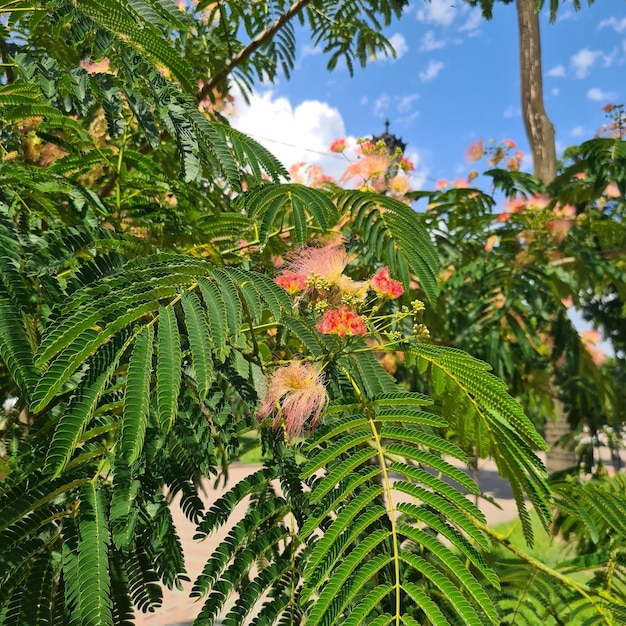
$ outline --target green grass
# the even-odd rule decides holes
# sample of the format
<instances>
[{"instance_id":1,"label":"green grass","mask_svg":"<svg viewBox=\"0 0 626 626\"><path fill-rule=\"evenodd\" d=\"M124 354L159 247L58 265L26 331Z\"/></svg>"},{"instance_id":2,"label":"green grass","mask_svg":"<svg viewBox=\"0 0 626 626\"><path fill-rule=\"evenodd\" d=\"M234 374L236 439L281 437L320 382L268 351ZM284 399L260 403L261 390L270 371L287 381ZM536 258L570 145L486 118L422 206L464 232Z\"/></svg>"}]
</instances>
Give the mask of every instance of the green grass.
<instances>
[{"instance_id":1,"label":"green grass","mask_svg":"<svg viewBox=\"0 0 626 626\"><path fill-rule=\"evenodd\" d=\"M526 545L519 518L493 526L494 530L508 537L512 544L518 547L550 567L554 568L559 563L575 555L575 546L558 539L554 539L551 534L545 531L536 513L532 511L530 512L535 541L532 549ZM503 547L498 547L495 552L497 556L508 556L511 554Z\"/></svg>"}]
</instances>

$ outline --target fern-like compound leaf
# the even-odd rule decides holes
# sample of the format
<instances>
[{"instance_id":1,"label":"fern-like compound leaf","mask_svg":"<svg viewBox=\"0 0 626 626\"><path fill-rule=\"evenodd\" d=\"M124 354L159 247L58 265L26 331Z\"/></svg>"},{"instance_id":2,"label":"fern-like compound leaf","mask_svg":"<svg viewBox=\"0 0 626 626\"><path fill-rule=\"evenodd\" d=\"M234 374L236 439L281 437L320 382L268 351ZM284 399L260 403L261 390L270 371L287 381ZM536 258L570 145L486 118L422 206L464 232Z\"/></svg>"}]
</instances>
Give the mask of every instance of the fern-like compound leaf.
<instances>
[{"instance_id":1,"label":"fern-like compound leaf","mask_svg":"<svg viewBox=\"0 0 626 626\"><path fill-rule=\"evenodd\" d=\"M439 270L439 259L431 240L418 215L413 209L401 202L385 196L357 191L341 191L336 194L336 202L340 213L349 212L359 233L371 254L385 262L394 274L400 277L406 289L409 289L411 273L415 274L428 300L434 303L438 293L437 278Z\"/></svg>"},{"instance_id":2,"label":"fern-like compound leaf","mask_svg":"<svg viewBox=\"0 0 626 626\"><path fill-rule=\"evenodd\" d=\"M154 329L153 325L148 325L140 333L135 344L130 360L128 370L126 391L124 399L124 412L119 441L119 457L125 459L128 464L132 464L137 459L141 452L148 420L151 377L153 349Z\"/></svg>"},{"instance_id":3,"label":"fern-like compound leaf","mask_svg":"<svg viewBox=\"0 0 626 626\"><path fill-rule=\"evenodd\" d=\"M161 308L159 316L156 376L156 393L158 421L163 432L167 434L170 430L175 419L178 406L178 398L181 380L181 366L182 358L180 346L180 337L176 315L172 306Z\"/></svg>"},{"instance_id":4,"label":"fern-like compound leaf","mask_svg":"<svg viewBox=\"0 0 626 626\"><path fill-rule=\"evenodd\" d=\"M197 386L198 399L203 400L206 396L213 380L213 365L211 357L211 347L209 335L209 329L204 311L202 309L199 299L194 293L189 292L182 295L182 304L185 314L185 323L187 327L193 365ZM215 320L217 324L220 320Z\"/></svg>"},{"instance_id":5,"label":"fern-like compound leaf","mask_svg":"<svg viewBox=\"0 0 626 626\"><path fill-rule=\"evenodd\" d=\"M7 367L11 376L15 381L26 400L30 399L40 374L34 363L34 354L24 325L24 321L19 309L4 291L0 287L0 357Z\"/></svg>"},{"instance_id":6,"label":"fern-like compound leaf","mask_svg":"<svg viewBox=\"0 0 626 626\"><path fill-rule=\"evenodd\" d=\"M79 512L79 530L77 574L78 578L78 612L82 624L86 626L113 626L108 556L109 533L106 521L105 503L100 486L87 482L82 488Z\"/></svg>"},{"instance_id":7,"label":"fern-like compound leaf","mask_svg":"<svg viewBox=\"0 0 626 626\"><path fill-rule=\"evenodd\" d=\"M450 390L458 391L457 403L462 402L473 411L489 434L490 453L496 461L503 476L510 480L527 538L532 542L532 528L525 509L524 492L536 508L544 525L549 523L552 516L548 507L549 489L546 482L546 473L541 462L533 452L533 448L545 449L545 443L519 405L508 393L504 382L488 372L489 366L458 350L437 346L418 344L409 349L430 365L437 393L445 394Z\"/></svg>"}]
</instances>

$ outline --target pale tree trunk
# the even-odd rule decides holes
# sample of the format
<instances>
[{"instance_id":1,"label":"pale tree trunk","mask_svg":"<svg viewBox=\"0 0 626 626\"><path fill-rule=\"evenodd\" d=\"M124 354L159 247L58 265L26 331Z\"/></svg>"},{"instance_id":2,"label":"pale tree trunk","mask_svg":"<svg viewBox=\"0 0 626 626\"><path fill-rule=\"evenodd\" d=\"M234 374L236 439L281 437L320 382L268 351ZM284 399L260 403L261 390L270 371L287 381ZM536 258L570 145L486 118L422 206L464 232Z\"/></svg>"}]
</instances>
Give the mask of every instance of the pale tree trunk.
<instances>
[{"instance_id":1,"label":"pale tree trunk","mask_svg":"<svg viewBox=\"0 0 626 626\"><path fill-rule=\"evenodd\" d=\"M554 128L548 117L544 107L539 16L536 12L536 0L516 0L519 29L521 96L522 112L527 136L532 152L534 167L534 174L546 184L552 181L556 175L556 154Z\"/></svg>"},{"instance_id":2,"label":"pale tree trunk","mask_svg":"<svg viewBox=\"0 0 626 626\"><path fill-rule=\"evenodd\" d=\"M536 10L536 0L516 0L519 29L521 99L523 117L527 136L532 151L534 174L547 185L555 178L557 165L554 128L546 113L543 96L543 80L541 58L540 26L538 14ZM550 473L572 467L577 463L571 440L566 443L562 440L566 439L571 430L562 404L558 399L554 388L554 397L556 420L548 420L545 430L545 437L548 445L547 468Z\"/></svg>"},{"instance_id":3,"label":"pale tree trunk","mask_svg":"<svg viewBox=\"0 0 626 626\"><path fill-rule=\"evenodd\" d=\"M556 388L552 387L554 405L556 420L548 419L545 426L544 437L548 446L546 466L548 473L564 470L575 466L577 462L577 458L574 448L574 442L572 437L568 437L571 431L564 408L557 396L558 392Z\"/></svg>"}]
</instances>

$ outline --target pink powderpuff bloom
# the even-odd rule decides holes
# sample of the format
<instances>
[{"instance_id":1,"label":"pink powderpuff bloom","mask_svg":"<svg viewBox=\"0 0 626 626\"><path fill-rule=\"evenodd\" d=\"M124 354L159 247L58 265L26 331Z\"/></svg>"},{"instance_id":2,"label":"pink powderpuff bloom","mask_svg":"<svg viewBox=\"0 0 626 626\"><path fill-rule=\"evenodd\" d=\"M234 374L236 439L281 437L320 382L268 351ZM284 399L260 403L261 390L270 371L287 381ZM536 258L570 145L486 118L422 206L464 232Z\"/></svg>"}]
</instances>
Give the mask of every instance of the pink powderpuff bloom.
<instances>
[{"instance_id":1,"label":"pink powderpuff bloom","mask_svg":"<svg viewBox=\"0 0 626 626\"><path fill-rule=\"evenodd\" d=\"M612 198L620 198L621 194L618 187L615 183L610 183L606 188L604 192L607 197Z\"/></svg>"},{"instance_id":2,"label":"pink powderpuff bloom","mask_svg":"<svg viewBox=\"0 0 626 626\"><path fill-rule=\"evenodd\" d=\"M272 426L275 430L283 426L289 439L293 439L299 436L308 421L310 430L314 428L321 415L324 408L328 401L328 396L324 383L324 376L313 363L305 363L296 360L276 370L257 414L257 420L262 421L274 413Z\"/></svg>"},{"instance_id":3,"label":"pink powderpuff bloom","mask_svg":"<svg viewBox=\"0 0 626 626\"><path fill-rule=\"evenodd\" d=\"M507 212L501 212L498 216L496 221L499 223L505 222L510 220L511 218L511 214Z\"/></svg>"},{"instance_id":4,"label":"pink powderpuff bloom","mask_svg":"<svg viewBox=\"0 0 626 626\"><path fill-rule=\"evenodd\" d=\"M523 213L526 208L527 204L527 200L522 197L516 197L518 198L513 198L507 202L505 206L506 206L507 212L512 213Z\"/></svg>"},{"instance_id":5,"label":"pink powderpuff bloom","mask_svg":"<svg viewBox=\"0 0 626 626\"><path fill-rule=\"evenodd\" d=\"M576 208L571 205L566 205L560 206L562 205L557 204L553 210L554 214L559 217L566 219L574 219L576 216Z\"/></svg>"},{"instance_id":6,"label":"pink powderpuff bloom","mask_svg":"<svg viewBox=\"0 0 626 626\"><path fill-rule=\"evenodd\" d=\"M402 155L398 160L398 165L402 171L407 172L412 171L416 168L415 167L414 163Z\"/></svg>"},{"instance_id":7,"label":"pink powderpuff bloom","mask_svg":"<svg viewBox=\"0 0 626 626\"><path fill-rule=\"evenodd\" d=\"M337 139L332 142L330 146L330 151L336 153L343 153L346 148L346 140L342 138L341 139Z\"/></svg>"},{"instance_id":8,"label":"pink powderpuff bloom","mask_svg":"<svg viewBox=\"0 0 626 626\"><path fill-rule=\"evenodd\" d=\"M291 179L293 183L304 183L305 179L305 170L306 164L303 162L297 162L292 165L289 169L289 174Z\"/></svg>"},{"instance_id":9,"label":"pink powderpuff bloom","mask_svg":"<svg viewBox=\"0 0 626 626\"><path fill-rule=\"evenodd\" d=\"M410 187L407 179L405 176L397 175L389 180L389 188L392 193L393 197L401 197L410 191Z\"/></svg>"},{"instance_id":10,"label":"pink powderpuff bloom","mask_svg":"<svg viewBox=\"0 0 626 626\"><path fill-rule=\"evenodd\" d=\"M492 235L488 237L488 238L484 248L486 252L490 252L494 249L495 244L499 242L499 236L497 235Z\"/></svg>"},{"instance_id":11,"label":"pink powderpuff bloom","mask_svg":"<svg viewBox=\"0 0 626 626\"><path fill-rule=\"evenodd\" d=\"M393 299L400 297L404 292L402 284L398 281L390 278L390 271L388 267L383 267L372 276L370 280L370 284L373 290L380 296L384 298Z\"/></svg>"},{"instance_id":12,"label":"pink powderpuff bloom","mask_svg":"<svg viewBox=\"0 0 626 626\"><path fill-rule=\"evenodd\" d=\"M602 365L607 360L607 355L602 350L598 348L596 344L602 340L602 337L599 331L595 329L580 330L580 335L581 341L590 354L594 363L598 366Z\"/></svg>"},{"instance_id":13,"label":"pink powderpuff bloom","mask_svg":"<svg viewBox=\"0 0 626 626\"><path fill-rule=\"evenodd\" d=\"M520 167L520 163L518 159L514 158L509 158L507 161L507 169L511 171L519 171Z\"/></svg>"},{"instance_id":14,"label":"pink powderpuff bloom","mask_svg":"<svg viewBox=\"0 0 626 626\"><path fill-rule=\"evenodd\" d=\"M376 184L379 180L383 178L390 165L390 160L389 156L385 154L371 153L348 166L348 167L339 179L339 183L347 182L355 178L361 183L367 183Z\"/></svg>"},{"instance_id":15,"label":"pink powderpuff bloom","mask_svg":"<svg viewBox=\"0 0 626 626\"><path fill-rule=\"evenodd\" d=\"M509 139L505 139L503 142L504 145L509 149L514 149L516 148L516 144L513 140Z\"/></svg>"},{"instance_id":16,"label":"pink powderpuff bloom","mask_svg":"<svg viewBox=\"0 0 626 626\"><path fill-rule=\"evenodd\" d=\"M322 334L335 334L341 337L348 335L350 336L366 334L367 329L363 320L358 314L344 306L337 309L327 309L316 327Z\"/></svg>"},{"instance_id":17,"label":"pink powderpuff bloom","mask_svg":"<svg viewBox=\"0 0 626 626\"><path fill-rule=\"evenodd\" d=\"M369 287L368 281L356 281L346 275L342 275L338 281L337 286L341 292L343 294L351 298L364 299L367 294Z\"/></svg>"},{"instance_id":18,"label":"pink powderpuff bloom","mask_svg":"<svg viewBox=\"0 0 626 626\"><path fill-rule=\"evenodd\" d=\"M550 203L550 198L546 195L536 195L528 198L527 204L527 208L537 210L541 210L546 208Z\"/></svg>"},{"instance_id":19,"label":"pink powderpuff bloom","mask_svg":"<svg viewBox=\"0 0 626 626\"><path fill-rule=\"evenodd\" d=\"M572 221L567 219L557 219L546 222L547 229L549 234L552 239L559 243L563 242L566 238L568 233L572 227Z\"/></svg>"},{"instance_id":20,"label":"pink powderpuff bloom","mask_svg":"<svg viewBox=\"0 0 626 626\"><path fill-rule=\"evenodd\" d=\"M300 291L306 290L306 276L298 274L288 270L275 277L274 282L280 286L292 295Z\"/></svg>"},{"instance_id":21,"label":"pink powderpuff bloom","mask_svg":"<svg viewBox=\"0 0 626 626\"><path fill-rule=\"evenodd\" d=\"M331 286L337 284L348 262L348 256L344 248L340 246L324 246L322 247L305 247L296 252L289 264L289 270L294 273L305 277L305 280L312 277L319 277L328 282Z\"/></svg>"},{"instance_id":22,"label":"pink powderpuff bloom","mask_svg":"<svg viewBox=\"0 0 626 626\"><path fill-rule=\"evenodd\" d=\"M470 162L474 162L478 161L483 157L484 151L484 145L482 139L478 139L469 145L466 151L466 161Z\"/></svg>"},{"instance_id":23,"label":"pink powderpuff bloom","mask_svg":"<svg viewBox=\"0 0 626 626\"><path fill-rule=\"evenodd\" d=\"M441 179L437 181L435 187L439 190L445 189L449 184L447 180L443 179Z\"/></svg>"}]
</instances>

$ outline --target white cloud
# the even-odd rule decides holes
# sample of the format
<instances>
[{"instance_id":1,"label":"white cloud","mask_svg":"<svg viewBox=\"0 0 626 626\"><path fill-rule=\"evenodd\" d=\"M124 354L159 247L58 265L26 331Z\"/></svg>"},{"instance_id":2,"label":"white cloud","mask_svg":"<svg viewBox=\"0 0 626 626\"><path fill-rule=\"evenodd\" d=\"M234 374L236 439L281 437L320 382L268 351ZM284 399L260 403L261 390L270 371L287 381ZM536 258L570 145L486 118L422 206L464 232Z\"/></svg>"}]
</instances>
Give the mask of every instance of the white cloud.
<instances>
[{"instance_id":1,"label":"white cloud","mask_svg":"<svg viewBox=\"0 0 626 626\"><path fill-rule=\"evenodd\" d=\"M587 95L588 99L598 102L609 101L617 97L618 94L611 92L607 92L595 87L588 90Z\"/></svg>"},{"instance_id":2,"label":"white cloud","mask_svg":"<svg viewBox=\"0 0 626 626\"><path fill-rule=\"evenodd\" d=\"M510 119L512 118L521 116L521 109L517 106L509 105L505 110L503 113L503 117L506 119Z\"/></svg>"},{"instance_id":3,"label":"white cloud","mask_svg":"<svg viewBox=\"0 0 626 626\"><path fill-rule=\"evenodd\" d=\"M565 11L562 9L560 9L558 15L559 24L560 23L566 20L577 19L577 17L574 12L570 11ZM546 18L549 18L550 12L548 9L544 14Z\"/></svg>"},{"instance_id":4,"label":"white cloud","mask_svg":"<svg viewBox=\"0 0 626 626\"><path fill-rule=\"evenodd\" d=\"M374 115L380 118L384 118L390 116L393 111L394 115L394 121L406 126L412 123L418 117L419 112L414 110L414 106L421 96L417 93L414 93L402 96L398 95L391 97L387 93L383 93L374 101Z\"/></svg>"},{"instance_id":5,"label":"white cloud","mask_svg":"<svg viewBox=\"0 0 626 626\"><path fill-rule=\"evenodd\" d=\"M417 150L409 150L403 155L414 164L415 168L409 176L409 183L412 189L418 190L423 188L425 186L430 169L426 165L422 163L422 157Z\"/></svg>"},{"instance_id":6,"label":"white cloud","mask_svg":"<svg viewBox=\"0 0 626 626\"><path fill-rule=\"evenodd\" d=\"M437 77L440 72L444 67L445 64L441 61L438 61L431 59L428 64L425 70L421 72L419 72L419 76L422 81L425 82L432 80Z\"/></svg>"},{"instance_id":7,"label":"white cloud","mask_svg":"<svg viewBox=\"0 0 626 626\"><path fill-rule=\"evenodd\" d=\"M413 111L405 115L399 116L396 121L400 123L404 126L410 126L420 115L419 111Z\"/></svg>"},{"instance_id":8,"label":"white cloud","mask_svg":"<svg viewBox=\"0 0 626 626\"><path fill-rule=\"evenodd\" d=\"M583 135L585 131L583 126L576 126L570 131L570 135L573 137L579 137Z\"/></svg>"},{"instance_id":9,"label":"white cloud","mask_svg":"<svg viewBox=\"0 0 626 626\"><path fill-rule=\"evenodd\" d=\"M551 69L547 72L547 76L554 77L564 77L565 75L565 69L563 65L558 65Z\"/></svg>"},{"instance_id":10,"label":"white cloud","mask_svg":"<svg viewBox=\"0 0 626 626\"><path fill-rule=\"evenodd\" d=\"M626 17L619 20L614 17L609 17L609 18L601 21L598 27L599 28L609 27L613 28L617 32L621 32L626 30Z\"/></svg>"},{"instance_id":11,"label":"white cloud","mask_svg":"<svg viewBox=\"0 0 626 626\"><path fill-rule=\"evenodd\" d=\"M593 51L586 48L584 48L570 58L570 63L574 70L576 78L582 79L588 76L592 67L597 59L602 56L602 52L598 50Z\"/></svg>"},{"instance_id":12,"label":"white cloud","mask_svg":"<svg viewBox=\"0 0 626 626\"><path fill-rule=\"evenodd\" d=\"M429 2L425 2L422 8L417 11L417 20L421 22L432 23L441 26L450 26L458 14L458 10L451 0L432 0Z\"/></svg>"},{"instance_id":13,"label":"white cloud","mask_svg":"<svg viewBox=\"0 0 626 626\"><path fill-rule=\"evenodd\" d=\"M389 42L390 42L396 53L395 61L396 60L400 59L409 49L405 39L403 35L399 33L395 33L389 38ZM393 60L392 57L387 57L389 58Z\"/></svg>"},{"instance_id":14,"label":"white cloud","mask_svg":"<svg viewBox=\"0 0 626 626\"><path fill-rule=\"evenodd\" d=\"M619 54L617 48L614 48L612 52L606 55L602 55L602 63L603 67L607 68L612 66L617 59Z\"/></svg>"},{"instance_id":15,"label":"white cloud","mask_svg":"<svg viewBox=\"0 0 626 626\"><path fill-rule=\"evenodd\" d=\"M560 89L558 88L552 88L550 92L552 96L558 96L560 92Z\"/></svg>"},{"instance_id":16,"label":"white cloud","mask_svg":"<svg viewBox=\"0 0 626 626\"><path fill-rule=\"evenodd\" d=\"M429 29L423 36L420 41L419 52L427 52L442 48L446 46L446 40L437 39L434 31Z\"/></svg>"},{"instance_id":17,"label":"white cloud","mask_svg":"<svg viewBox=\"0 0 626 626\"><path fill-rule=\"evenodd\" d=\"M322 54L323 48L320 46L305 45L302 50L300 54L300 59L302 59L311 56L316 56Z\"/></svg>"},{"instance_id":18,"label":"white cloud","mask_svg":"<svg viewBox=\"0 0 626 626\"><path fill-rule=\"evenodd\" d=\"M356 161L357 139L352 136L346 136L344 120L340 112L326 103L315 100L304 101L294 106L288 98L275 95L272 89L261 92L255 92L249 97L250 103L246 104L240 94L235 93L236 103L235 112L231 118L233 127L250 135L268 149L288 167L301 162L322 167L324 173L338 179L345 170L349 162ZM418 189L423 187L429 172L418 150L410 149L404 154L416 166L410 177L411 188ZM418 93L392 99L385 93L377 101L382 103L383 108L393 106L397 109L410 110L413 103L419 99ZM339 138L345 138L348 146L345 152L339 156L330 152L329 147L332 141ZM418 115L413 111L412 116Z\"/></svg>"},{"instance_id":19,"label":"white cloud","mask_svg":"<svg viewBox=\"0 0 626 626\"><path fill-rule=\"evenodd\" d=\"M369 100L367 96L368 95L363 95L360 100L359 104L362 106L368 104Z\"/></svg>"},{"instance_id":20,"label":"white cloud","mask_svg":"<svg viewBox=\"0 0 626 626\"><path fill-rule=\"evenodd\" d=\"M312 164L320 164L328 175L339 176L345 168L345 159L338 159L328 151L332 141L346 136L345 124L339 111L324 102L313 100L304 101L295 106L286 98L278 96L270 89L263 92L253 92L248 105L242 98L236 96L235 112L231 119L232 125L237 129L250 135L269 150L287 167L302 161Z\"/></svg>"},{"instance_id":21,"label":"white cloud","mask_svg":"<svg viewBox=\"0 0 626 626\"><path fill-rule=\"evenodd\" d=\"M465 23L458 28L459 32L463 32L467 31L471 35L476 35L482 21L482 17L480 9L474 7L471 11Z\"/></svg>"},{"instance_id":22,"label":"white cloud","mask_svg":"<svg viewBox=\"0 0 626 626\"><path fill-rule=\"evenodd\" d=\"M387 113L390 106L391 100L388 94L383 93L375 100L374 105L374 114L379 117L384 117Z\"/></svg>"},{"instance_id":23,"label":"white cloud","mask_svg":"<svg viewBox=\"0 0 626 626\"><path fill-rule=\"evenodd\" d=\"M396 104L396 110L400 113L407 113L411 111L415 102L420 98L419 94L414 93L408 95L399 97L399 98Z\"/></svg>"}]
</instances>

